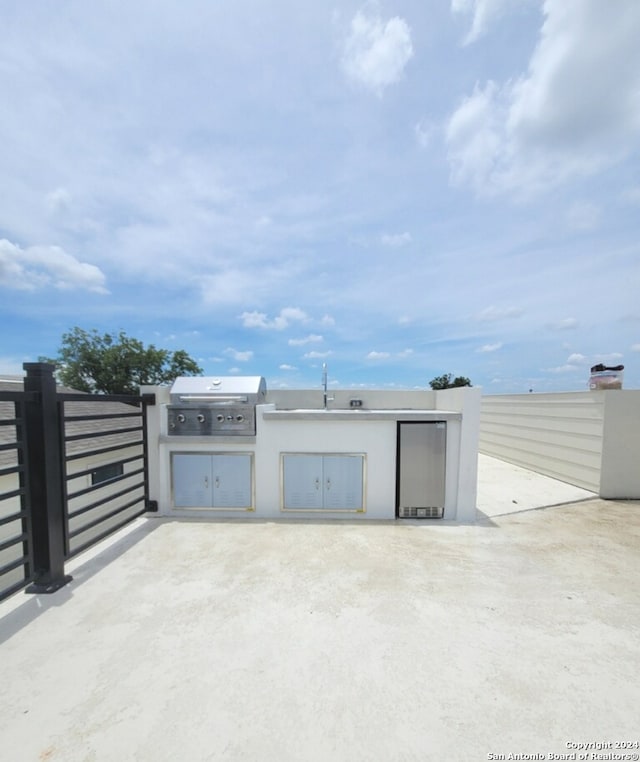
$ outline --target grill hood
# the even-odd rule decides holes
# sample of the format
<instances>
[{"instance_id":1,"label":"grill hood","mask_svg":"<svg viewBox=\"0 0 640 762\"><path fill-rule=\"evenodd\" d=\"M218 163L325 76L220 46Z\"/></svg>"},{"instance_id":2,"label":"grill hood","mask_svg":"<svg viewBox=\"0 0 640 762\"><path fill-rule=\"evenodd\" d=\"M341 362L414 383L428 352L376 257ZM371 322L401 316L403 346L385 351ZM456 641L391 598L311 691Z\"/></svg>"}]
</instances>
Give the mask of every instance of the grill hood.
<instances>
[{"instance_id":1,"label":"grill hood","mask_svg":"<svg viewBox=\"0 0 640 762\"><path fill-rule=\"evenodd\" d=\"M266 394L266 380L260 376L213 376L209 377L180 377L175 380L170 391L171 405L201 405L212 404L255 405L263 402Z\"/></svg>"}]
</instances>

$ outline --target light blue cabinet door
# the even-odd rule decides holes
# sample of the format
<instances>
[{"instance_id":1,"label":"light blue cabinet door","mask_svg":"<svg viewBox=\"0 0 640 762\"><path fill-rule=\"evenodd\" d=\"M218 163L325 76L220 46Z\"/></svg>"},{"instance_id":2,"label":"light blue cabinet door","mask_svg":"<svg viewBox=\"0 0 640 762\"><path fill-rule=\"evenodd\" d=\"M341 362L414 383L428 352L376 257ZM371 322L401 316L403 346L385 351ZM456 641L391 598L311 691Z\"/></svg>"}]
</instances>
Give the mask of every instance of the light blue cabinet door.
<instances>
[{"instance_id":1,"label":"light blue cabinet door","mask_svg":"<svg viewBox=\"0 0 640 762\"><path fill-rule=\"evenodd\" d=\"M172 460L173 497L175 507L212 507L212 463L210 455L200 455L173 453Z\"/></svg>"},{"instance_id":2,"label":"light blue cabinet door","mask_svg":"<svg viewBox=\"0 0 640 762\"><path fill-rule=\"evenodd\" d=\"M323 456L309 455L293 455L283 455L283 481L284 503L283 508L287 510L306 509L321 509L323 505Z\"/></svg>"},{"instance_id":3,"label":"light blue cabinet door","mask_svg":"<svg viewBox=\"0 0 640 762\"><path fill-rule=\"evenodd\" d=\"M363 508L363 459L361 455L338 455L334 456L324 456L323 460L324 494L324 508L338 510L358 510Z\"/></svg>"},{"instance_id":4,"label":"light blue cabinet door","mask_svg":"<svg viewBox=\"0 0 640 762\"><path fill-rule=\"evenodd\" d=\"M236 455L216 455L212 456L213 484L213 508L242 508L251 509L252 502L251 456L246 454Z\"/></svg>"}]
</instances>

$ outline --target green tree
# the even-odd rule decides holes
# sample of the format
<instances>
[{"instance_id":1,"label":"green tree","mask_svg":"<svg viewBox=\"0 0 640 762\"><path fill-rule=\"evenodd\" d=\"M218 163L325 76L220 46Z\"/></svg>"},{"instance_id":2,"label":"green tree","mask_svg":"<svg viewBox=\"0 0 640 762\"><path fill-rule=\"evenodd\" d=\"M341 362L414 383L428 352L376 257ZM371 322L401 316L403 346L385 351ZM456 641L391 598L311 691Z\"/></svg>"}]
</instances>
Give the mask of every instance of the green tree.
<instances>
[{"instance_id":1,"label":"green tree","mask_svg":"<svg viewBox=\"0 0 640 762\"><path fill-rule=\"evenodd\" d=\"M436 377L429 382L431 389L439 390L457 387L468 387L472 386L470 379L461 376L455 377L452 381L452 374L449 373Z\"/></svg>"},{"instance_id":2,"label":"green tree","mask_svg":"<svg viewBox=\"0 0 640 762\"><path fill-rule=\"evenodd\" d=\"M40 361L56 363L58 380L64 385L84 392L111 394L137 394L140 385L166 383L181 375L197 375L203 372L196 362L183 349L172 352L150 345L146 348L139 340L129 337L122 331L115 336L108 333L101 335L94 329L89 332L77 327L63 335L57 359L40 358Z\"/></svg>"}]
</instances>

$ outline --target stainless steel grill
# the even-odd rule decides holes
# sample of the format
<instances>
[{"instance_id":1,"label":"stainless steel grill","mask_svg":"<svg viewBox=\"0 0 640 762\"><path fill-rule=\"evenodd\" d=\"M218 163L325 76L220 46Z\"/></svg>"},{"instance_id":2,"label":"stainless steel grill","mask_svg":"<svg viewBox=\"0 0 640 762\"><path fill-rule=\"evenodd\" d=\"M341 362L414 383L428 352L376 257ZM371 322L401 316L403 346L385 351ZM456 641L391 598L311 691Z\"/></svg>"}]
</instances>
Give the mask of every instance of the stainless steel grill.
<instances>
[{"instance_id":1,"label":"stainless steel grill","mask_svg":"<svg viewBox=\"0 0 640 762\"><path fill-rule=\"evenodd\" d=\"M168 408L168 434L174 436L203 436L226 435L251 436L256 434L256 423L255 406L265 401L266 389L265 378L258 376L248 376L242 377L232 376L230 377L181 377L176 379L170 391L170 404Z\"/></svg>"}]
</instances>

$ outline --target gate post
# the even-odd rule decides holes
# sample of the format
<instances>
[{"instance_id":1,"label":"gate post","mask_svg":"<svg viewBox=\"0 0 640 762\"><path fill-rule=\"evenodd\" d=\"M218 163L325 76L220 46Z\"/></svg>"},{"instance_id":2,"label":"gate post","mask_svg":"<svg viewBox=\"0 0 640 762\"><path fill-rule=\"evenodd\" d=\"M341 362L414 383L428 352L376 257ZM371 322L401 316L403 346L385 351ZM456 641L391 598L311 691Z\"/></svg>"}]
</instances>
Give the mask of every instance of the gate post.
<instances>
[{"instance_id":1,"label":"gate post","mask_svg":"<svg viewBox=\"0 0 640 762\"><path fill-rule=\"evenodd\" d=\"M64 464L63 460L61 423L58 411L54 373L55 365L47 363L23 363L26 374L24 385L25 391L38 393L38 401L25 403L25 431L27 443L28 461L27 465L32 507L32 526L35 581L26 589L26 593L53 593L73 579L64 574L65 546L65 511L63 495Z\"/></svg>"}]
</instances>

